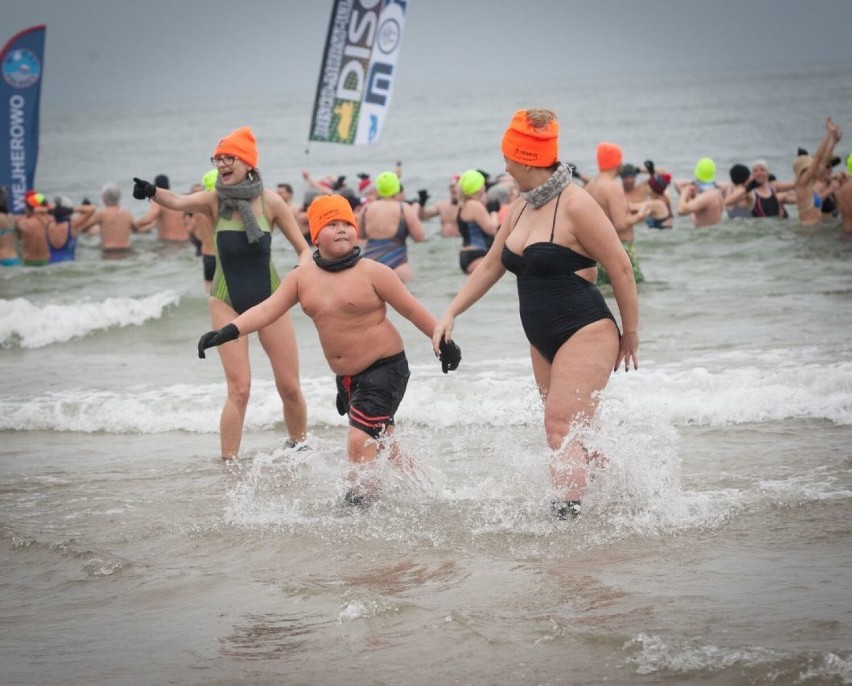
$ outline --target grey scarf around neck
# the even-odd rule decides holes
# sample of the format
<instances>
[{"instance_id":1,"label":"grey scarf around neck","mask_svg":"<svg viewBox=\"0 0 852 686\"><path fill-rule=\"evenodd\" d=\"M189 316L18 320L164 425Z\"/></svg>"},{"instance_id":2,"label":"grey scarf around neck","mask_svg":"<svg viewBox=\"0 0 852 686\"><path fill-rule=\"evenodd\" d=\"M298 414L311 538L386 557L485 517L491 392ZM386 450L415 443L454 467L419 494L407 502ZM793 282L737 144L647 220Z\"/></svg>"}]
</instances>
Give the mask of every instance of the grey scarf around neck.
<instances>
[{"instance_id":1,"label":"grey scarf around neck","mask_svg":"<svg viewBox=\"0 0 852 686\"><path fill-rule=\"evenodd\" d=\"M248 177L239 183L227 186L222 183L221 178L217 177L215 188L218 196L218 211L220 216L228 214L236 210L242 220L249 243L256 243L264 235L251 209L250 201L263 192L263 184L260 174L255 170L250 172Z\"/></svg>"},{"instance_id":2,"label":"grey scarf around neck","mask_svg":"<svg viewBox=\"0 0 852 686\"><path fill-rule=\"evenodd\" d=\"M571 167L561 162L559 162L555 170L548 180L539 186L529 191L523 192L520 194L526 202L533 206L534 209L541 207L553 198L560 194L570 183L572 179L572 172Z\"/></svg>"}]
</instances>

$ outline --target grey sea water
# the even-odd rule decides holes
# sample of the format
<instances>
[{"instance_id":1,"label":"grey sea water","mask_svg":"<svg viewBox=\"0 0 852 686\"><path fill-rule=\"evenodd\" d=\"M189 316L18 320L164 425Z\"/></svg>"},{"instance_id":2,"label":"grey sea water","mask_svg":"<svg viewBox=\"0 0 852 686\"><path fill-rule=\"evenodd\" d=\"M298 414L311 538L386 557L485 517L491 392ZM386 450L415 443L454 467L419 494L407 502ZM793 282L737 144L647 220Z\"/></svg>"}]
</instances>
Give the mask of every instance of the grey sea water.
<instances>
[{"instance_id":1,"label":"grey sea water","mask_svg":"<svg viewBox=\"0 0 852 686\"><path fill-rule=\"evenodd\" d=\"M254 381L241 461L225 467L218 458L218 417L225 386L217 359L197 360L194 344L209 325L199 261L190 249L160 246L151 236L136 236L135 254L125 261L101 261L95 240L84 238L75 264L0 271L0 648L3 684L433 684L852 684L852 354L852 242L833 220L814 228L791 221L729 221L702 232L680 217L671 232L638 229L637 249L647 281L640 288L640 369L612 376L592 440L611 460L591 485L584 515L573 523L548 517L547 448L510 274L456 324L464 358L458 372L444 376L422 334L399 320L414 375L397 418L399 440L417 461L413 477L382 466L384 497L371 511L351 512L342 507L345 425L334 409L334 385L308 318L295 311L303 386L309 409L310 450L289 452L269 368L257 343L251 344ZM397 89L380 145L364 149L306 143L312 93L240 103L121 103L104 110L43 112L39 191L96 199L104 182L119 181L135 214L146 208L130 197L131 177L167 173L178 191L200 178L217 138L240 125L252 125L260 143L260 166L268 185L289 180L302 193L301 173L376 174L402 160L405 187L442 197L450 176L471 166L500 172L499 139L515 108L554 107L562 123L561 156L592 174L597 141L615 140L634 164L649 158L687 178L699 157L713 156L722 178L731 164L765 158L779 178L788 179L797 146L816 149L827 114L852 136L852 73L811 70L699 74L685 84L682 76L489 88ZM429 223L430 241L410 247L414 294L438 315L461 284L456 241L436 238L437 226ZM279 235L274 260L282 272L295 261ZM640 88L651 94L639 103L623 94Z\"/></svg>"}]
</instances>

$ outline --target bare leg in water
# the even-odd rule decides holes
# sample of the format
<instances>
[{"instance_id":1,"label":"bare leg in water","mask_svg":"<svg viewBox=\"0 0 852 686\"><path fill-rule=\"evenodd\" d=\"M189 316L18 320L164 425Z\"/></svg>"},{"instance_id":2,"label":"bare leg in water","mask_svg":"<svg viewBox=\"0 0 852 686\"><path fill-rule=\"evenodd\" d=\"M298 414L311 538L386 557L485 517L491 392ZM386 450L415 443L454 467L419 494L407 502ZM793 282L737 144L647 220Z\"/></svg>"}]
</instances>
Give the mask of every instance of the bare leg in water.
<instances>
[{"instance_id":1,"label":"bare leg in water","mask_svg":"<svg viewBox=\"0 0 852 686\"><path fill-rule=\"evenodd\" d=\"M551 365L536 349L530 348L534 372L544 403L544 421L548 444L553 453L550 468L552 480L561 500L576 514L587 487L589 455L580 438L582 430L596 413L600 393L606 385L612 372L618 353L618 334L614 324L608 320L601 320L583 328L566 341L558 351Z\"/></svg>"}]
</instances>

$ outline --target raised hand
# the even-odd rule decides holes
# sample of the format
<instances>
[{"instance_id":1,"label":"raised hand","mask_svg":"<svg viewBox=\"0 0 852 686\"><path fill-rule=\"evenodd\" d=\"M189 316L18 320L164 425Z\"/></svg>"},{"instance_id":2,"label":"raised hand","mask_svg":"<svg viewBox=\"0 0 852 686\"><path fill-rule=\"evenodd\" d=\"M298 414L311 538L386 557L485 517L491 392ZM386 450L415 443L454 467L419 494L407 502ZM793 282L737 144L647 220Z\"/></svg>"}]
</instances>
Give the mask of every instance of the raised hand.
<instances>
[{"instance_id":1,"label":"raised hand","mask_svg":"<svg viewBox=\"0 0 852 686\"><path fill-rule=\"evenodd\" d=\"M148 198L151 198L155 195L157 188L152 184L139 178L133 177L134 185L132 194L134 198L140 200Z\"/></svg>"}]
</instances>

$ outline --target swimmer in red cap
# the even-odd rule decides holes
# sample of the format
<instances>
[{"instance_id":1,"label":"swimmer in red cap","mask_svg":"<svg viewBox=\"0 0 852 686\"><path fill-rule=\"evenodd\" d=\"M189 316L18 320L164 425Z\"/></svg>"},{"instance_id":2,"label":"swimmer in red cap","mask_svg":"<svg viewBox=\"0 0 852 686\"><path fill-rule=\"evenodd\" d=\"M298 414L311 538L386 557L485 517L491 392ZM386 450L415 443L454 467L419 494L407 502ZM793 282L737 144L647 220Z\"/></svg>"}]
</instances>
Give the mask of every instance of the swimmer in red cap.
<instances>
[{"instance_id":1,"label":"swimmer in red cap","mask_svg":"<svg viewBox=\"0 0 852 686\"><path fill-rule=\"evenodd\" d=\"M17 228L21 241L21 260L24 266L36 267L48 265L50 255L47 237L50 228L55 222L49 212L48 202L42 193L31 190L25 194L24 215L17 219Z\"/></svg>"}]
</instances>

